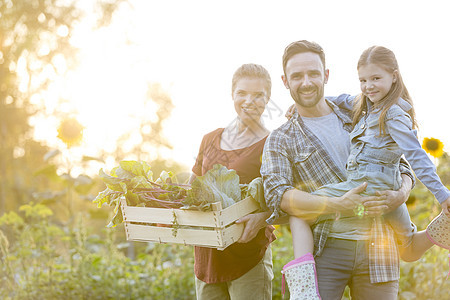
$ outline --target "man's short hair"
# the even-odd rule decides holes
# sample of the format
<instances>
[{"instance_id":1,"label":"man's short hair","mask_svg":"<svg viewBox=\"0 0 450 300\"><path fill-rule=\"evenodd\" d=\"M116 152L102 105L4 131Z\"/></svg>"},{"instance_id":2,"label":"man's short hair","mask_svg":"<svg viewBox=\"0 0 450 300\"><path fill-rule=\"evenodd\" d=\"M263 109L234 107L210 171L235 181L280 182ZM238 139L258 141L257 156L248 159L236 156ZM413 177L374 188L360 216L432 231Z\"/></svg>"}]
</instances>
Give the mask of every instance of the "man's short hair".
<instances>
[{"instance_id":1,"label":"man's short hair","mask_svg":"<svg viewBox=\"0 0 450 300\"><path fill-rule=\"evenodd\" d=\"M286 65L289 59L293 56L299 53L311 52L314 53L318 54L321 60L324 67L324 69L326 69L325 58L325 54L322 48L319 44L305 40L299 40L301 41L297 41L293 42L286 47L283 56L283 70L286 76L285 68L286 70Z\"/></svg>"}]
</instances>

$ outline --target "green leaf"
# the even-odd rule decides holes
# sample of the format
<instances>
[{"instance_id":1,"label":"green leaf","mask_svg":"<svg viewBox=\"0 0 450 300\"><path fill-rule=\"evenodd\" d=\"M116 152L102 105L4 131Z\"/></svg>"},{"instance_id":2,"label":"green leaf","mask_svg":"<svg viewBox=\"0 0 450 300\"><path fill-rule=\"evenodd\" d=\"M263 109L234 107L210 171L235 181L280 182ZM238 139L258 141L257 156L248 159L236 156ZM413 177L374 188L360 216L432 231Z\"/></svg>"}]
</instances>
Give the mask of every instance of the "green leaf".
<instances>
[{"instance_id":1,"label":"green leaf","mask_svg":"<svg viewBox=\"0 0 450 300\"><path fill-rule=\"evenodd\" d=\"M135 206L139 203L142 202L137 194L134 193L129 190L128 190L125 195L125 196L127 200L127 204L131 206Z\"/></svg>"},{"instance_id":2,"label":"green leaf","mask_svg":"<svg viewBox=\"0 0 450 300\"><path fill-rule=\"evenodd\" d=\"M191 190L188 191L186 199L182 202L188 206L196 205L201 207L209 203L220 202L222 203L222 207L225 208L241 200L241 191L239 181L239 177L234 170L229 170L225 167L219 164L215 164L205 175L196 177L196 178L191 185Z\"/></svg>"},{"instance_id":3,"label":"green leaf","mask_svg":"<svg viewBox=\"0 0 450 300\"><path fill-rule=\"evenodd\" d=\"M120 167L118 167L114 169L114 173L115 174L111 173L112 176L117 177L123 179L130 179L130 180L136 176L136 175L132 173L127 171Z\"/></svg>"},{"instance_id":4,"label":"green leaf","mask_svg":"<svg viewBox=\"0 0 450 300\"><path fill-rule=\"evenodd\" d=\"M112 219L108 225L106 227L110 228L113 227L117 226L118 224L122 223L123 219L123 217L121 207L120 205L117 205L114 211L115 213L114 217Z\"/></svg>"},{"instance_id":5,"label":"green leaf","mask_svg":"<svg viewBox=\"0 0 450 300\"><path fill-rule=\"evenodd\" d=\"M250 196L259 203L260 206L263 211L267 211L268 210L264 196L264 192L263 185L262 177L258 177L254 179L248 184L241 184L241 189L246 192L243 194L243 198Z\"/></svg>"},{"instance_id":6,"label":"green leaf","mask_svg":"<svg viewBox=\"0 0 450 300\"><path fill-rule=\"evenodd\" d=\"M121 178L111 176L107 174L102 170L104 169L100 169L99 174L100 178L103 180L107 187L111 189L111 190L123 192L123 185L120 183L124 183L125 180Z\"/></svg>"},{"instance_id":7,"label":"green leaf","mask_svg":"<svg viewBox=\"0 0 450 300\"><path fill-rule=\"evenodd\" d=\"M93 202L95 205L96 203L98 208L102 207L102 205L106 203L106 204L111 205L116 199L122 195L124 195L122 193L118 193L115 191L108 188L101 192L99 192L99 193L95 199L94 198Z\"/></svg>"},{"instance_id":8,"label":"green leaf","mask_svg":"<svg viewBox=\"0 0 450 300\"><path fill-rule=\"evenodd\" d=\"M152 173L150 169L150 167L146 162L140 161L121 161L120 163L120 167L126 171L133 174L137 176L144 176L149 179L151 180Z\"/></svg>"},{"instance_id":9,"label":"green leaf","mask_svg":"<svg viewBox=\"0 0 450 300\"><path fill-rule=\"evenodd\" d=\"M121 178L121 176L118 176L116 173L116 171L121 167L115 167L111 170L110 175L114 177L118 177Z\"/></svg>"},{"instance_id":10,"label":"green leaf","mask_svg":"<svg viewBox=\"0 0 450 300\"><path fill-rule=\"evenodd\" d=\"M172 179L174 176L173 172L168 172L164 170L160 173L160 175L159 177L155 182L159 184L164 183L172 183L173 181Z\"/></svg>"},{"instance_id":11,"label":"green leaf","mask_svg":"<svg viewBox=\"0 0 450 300\"><path fill-rule=\"evenodd\" d=\"M132 189L143 188L152 188L153 186L147 179L145 176L135 176L131 181L130 186Z\"/></svg>"}]
</instances>

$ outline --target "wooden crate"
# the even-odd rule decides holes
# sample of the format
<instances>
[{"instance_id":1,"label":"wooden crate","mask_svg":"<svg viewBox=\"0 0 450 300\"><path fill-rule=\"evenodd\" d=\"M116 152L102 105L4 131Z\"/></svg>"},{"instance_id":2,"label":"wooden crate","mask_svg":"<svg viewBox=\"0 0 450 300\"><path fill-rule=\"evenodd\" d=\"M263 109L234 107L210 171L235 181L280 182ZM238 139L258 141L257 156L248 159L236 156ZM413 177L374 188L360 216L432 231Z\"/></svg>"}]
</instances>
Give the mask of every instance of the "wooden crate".
<instances>
[{"instance_id":1,"label":"wooden crate","mask_svg":"<svg viewBox=\"0 0 450 300\"><path fill-rule=\"evenodd\" d=\"M220 202L213 203L213 211L204 212L199 211L164 208L139 207L127 206L125 198L121 200L121 205L126 236L127 240L136 241L150 241L162 243L174 243L188 245L192 245L215 248L222 250L237 241L240 237L243 231L244 225L233 223L238 219L258 209L259 205L253 198L248 197L231 206L222 210ZM176 222L178 226L172 226Z\"/></svg>"}]
</instances>

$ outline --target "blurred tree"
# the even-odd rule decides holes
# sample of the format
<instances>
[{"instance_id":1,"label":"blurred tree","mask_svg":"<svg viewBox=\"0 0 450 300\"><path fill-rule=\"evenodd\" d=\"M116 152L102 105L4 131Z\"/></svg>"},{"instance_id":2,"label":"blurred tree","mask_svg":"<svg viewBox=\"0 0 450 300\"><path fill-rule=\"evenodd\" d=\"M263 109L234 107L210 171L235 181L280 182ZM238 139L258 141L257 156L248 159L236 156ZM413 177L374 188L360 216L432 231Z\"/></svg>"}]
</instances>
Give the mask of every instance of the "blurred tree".
<instances>
[{"instance_id":1,"label":"blurred tree","mask_svg":"<svg viewBox=\"0 0 450 300\"><path fill-rule=\"evenodd\" d=\"M77 49L70 44L71 33L83 16L83 9L77 5L82 1L36 0L1 0L0 5L0 159L0 216L5 210L13 208L30 200L32 189L31 185L33 169L42 164L42 153L48 152L45 146L32 141L33 133L29 120L40 108L37 104L42 97L39 92L45 91L53 79L75 63ZM97 0L97 26L108 25L115 8L124 0Z\"/></svg>"},{"instance_id":2,"label":"blurred tree","mask_svg":"<svg viewBox=\"0 0 450 300\"><path fill-rule=\"evenodd\" d=\"M159 83L149 83L147 89L147 96L144 101L144 114L137 116L139 120L138 132L125 134L121 136L118 140L114 156L118 161L129 159L148 162L156 179L163 170L169 170L176 174L179 182L187 182L188 176L185 167L176 162L168 160L162 157L161 152L165 149L171 149L172 147L163 134L163 123L170 115L174 106L171 98L167 91L165 91ZM135 242L129 242L127 250L127 256L133 259L135 258ZM133 145L129 148L123 146L127 144Z\"/></svg>"},{"instance_id":3,"label":"blurred tree","mask_svg":"<svg viewBox=\"0 0 450 300\"><path fill-rule=\"evenodd\" d=\"M163 125L165 121L170 115L174 106L171 98L168 92L158 83L149 83L147 89L147 96L144 105L144 114L135 117L139 119L138 132L135 132L122 135L118 140L116 149L114 153L117 160L132 159L145 161L149 163L156 179L162 170L170 170L176 174L185 170L185 167L175 162L165 159L163 154L164 150L169 150L173 147L164 136L163 129ZM128 144L132 147L123 147ZM182 175L181 180L185 179Z\"/></svg>"}]
</instances>

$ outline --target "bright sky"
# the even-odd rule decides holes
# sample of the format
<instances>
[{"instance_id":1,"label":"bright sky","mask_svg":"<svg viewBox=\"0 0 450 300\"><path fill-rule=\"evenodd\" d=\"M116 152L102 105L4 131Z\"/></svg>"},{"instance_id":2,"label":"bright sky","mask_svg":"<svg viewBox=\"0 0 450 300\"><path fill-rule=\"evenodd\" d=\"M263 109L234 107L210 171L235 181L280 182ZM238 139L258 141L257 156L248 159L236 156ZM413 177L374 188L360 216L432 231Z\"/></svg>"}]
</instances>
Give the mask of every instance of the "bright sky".
<instances>
[{"instance_id":1,"label":"bright sky","mask_svg":"<svg viewBox=\"0 0 450 300\"><path fill-rule=\"evenodd\" d=\"M272 77L272 101L269 106L270 114L265 114L264 119L269 129L274 129L285 121L284 112L292 101L280 78L282 73L281 58L285 46L294 40L305 39L317 42L323 47L327 56L327 66L330 70L330 78L325 90L325 95L336 95L344 92L354 94L359 93L359 83L356 70L356 63L362 51L375 44L388 47L396 54L403 78L414 100L420 127L420 138L431 136L442 140L450 152L450 135L448 128L450 101L447 90L450 66L450 22L446 0L417 1L413 0L387 0L367 1L357 0L263 1L131 1L133 6L123 5L109 28L94 32L81 27L73 42L81 48L81 62L78 70L62 85L68 108L78 110L80 120L86 128L86 155L94 155L97 148L107 149L112 147L119 132L133 129L135 116L146 114L150 117L155 113L149 109L144 111L142 106L147 82L160 82L171 96L175 106L171 118L165 122L165 134L175 148L166 155L190 167L194 162L202 136L211 130L228 125L235 116L231 95L231 80L234 70L244 63L258 63L267 68Z\"/></svg>"}]
</instances>

